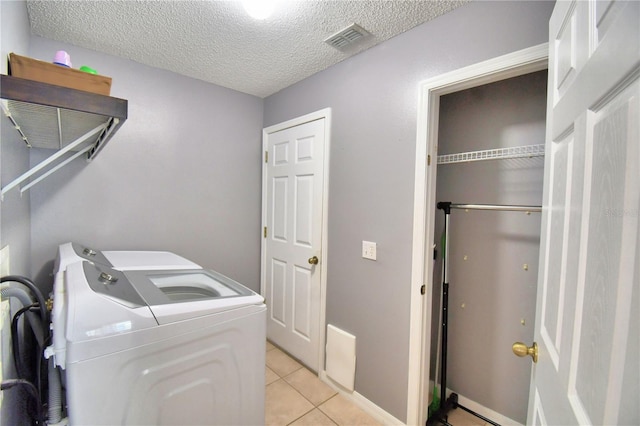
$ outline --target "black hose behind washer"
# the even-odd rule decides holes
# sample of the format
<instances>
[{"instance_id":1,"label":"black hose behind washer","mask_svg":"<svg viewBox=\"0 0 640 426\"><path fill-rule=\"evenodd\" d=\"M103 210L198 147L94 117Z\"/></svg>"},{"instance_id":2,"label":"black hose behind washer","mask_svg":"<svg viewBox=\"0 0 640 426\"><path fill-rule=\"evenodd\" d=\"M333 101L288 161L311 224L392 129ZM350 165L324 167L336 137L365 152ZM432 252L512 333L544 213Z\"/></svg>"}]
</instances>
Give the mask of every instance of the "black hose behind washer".
<instances>
[{"instance_id":1,"label":"black hose behind washer","mask_svg":"<svg viewBox=\"0 0 640 426\"><path fill-rule=\"evenodd\" d=\"M33 282L29 279L25 277L16 275L10 275L0 278L0 283L7 282L17 282L22 284L29 288L34 295L39 304L40 314L44 330L45 339L48 335L48 326L47 313L46 309L45 300L41 292Z\"/></svg>"}]
</instances>

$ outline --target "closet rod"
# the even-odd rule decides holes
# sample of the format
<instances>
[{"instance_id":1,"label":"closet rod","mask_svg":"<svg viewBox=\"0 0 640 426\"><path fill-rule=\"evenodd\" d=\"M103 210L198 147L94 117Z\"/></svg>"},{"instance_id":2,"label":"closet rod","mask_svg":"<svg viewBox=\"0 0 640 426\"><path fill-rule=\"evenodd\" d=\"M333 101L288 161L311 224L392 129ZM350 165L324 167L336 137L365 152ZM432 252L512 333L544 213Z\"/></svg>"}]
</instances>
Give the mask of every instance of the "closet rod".
<instances>
[{"instance_id":1,"label":"closet rod","mask_svg":"<svg viewBox=\"0 0 640 426\"><path fill-rule=\"evenodd\" d=\"M478 210L508 211L542 212L542 206L511 205L501 205L479 204L456 204L449 202L441 202L437 204L439 209L446 209L446 207L453 209Z\"/></svg>"}]
</instances>

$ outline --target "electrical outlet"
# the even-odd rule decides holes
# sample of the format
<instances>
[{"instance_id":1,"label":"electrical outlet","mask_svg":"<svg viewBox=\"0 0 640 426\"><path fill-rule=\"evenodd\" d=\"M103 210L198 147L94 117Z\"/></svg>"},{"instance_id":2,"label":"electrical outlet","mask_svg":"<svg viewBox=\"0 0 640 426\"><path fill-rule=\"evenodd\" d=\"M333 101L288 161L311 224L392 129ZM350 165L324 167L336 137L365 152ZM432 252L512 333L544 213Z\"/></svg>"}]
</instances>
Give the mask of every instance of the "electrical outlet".
<instances>
[{"instance_id":1,"label":"electrical outlet","mask_svg":"<svg viewBox=\"0 0 640 426\"><path fill-rule=\"evenodd\" d=\"M4 277L10 275L10 266L9 249L9 245L4 246L0 251L0 276Z\"/></svg>"},{"instance_id":2,"label":"electrical outlet","mask_svg":"<svg viewBox=\"0 0 640 426\"><path fill-rule=\"evenodd\" d=\"M375 242L363 241L362 244L362 257L366 259L375 260L376 260L377 256L377 245Z\"/></svg>"}]
</instances>

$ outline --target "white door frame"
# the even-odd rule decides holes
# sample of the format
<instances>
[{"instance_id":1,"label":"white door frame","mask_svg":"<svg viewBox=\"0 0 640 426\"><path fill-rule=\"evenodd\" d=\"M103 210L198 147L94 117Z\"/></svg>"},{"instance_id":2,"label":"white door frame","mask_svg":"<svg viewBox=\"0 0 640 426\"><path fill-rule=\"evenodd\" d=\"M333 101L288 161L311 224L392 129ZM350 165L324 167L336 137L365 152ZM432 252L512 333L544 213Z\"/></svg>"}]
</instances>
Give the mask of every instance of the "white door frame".
<instances>
[{"instance_id":1,"label":"white door frame","mask_svg":"<svg viewBox=\"0 0 640 426\"><path fill-rule=\"evenodd\" d=\"M327 253L329 174L329 169L331 130L331 108L326 108L287 121L264 128L262 138L262 153L267 152L268 135L286 129L324 118L325 124L324 158L323 173L322 208L321 261L318 266L320 267L320 309L319 358L319 365L313 367L319 372L324 370L326 330L326 290L328 257ZM267 169L263 159L262 176L262 230L267 224ZM266 238L261 238L261 270L260 293L266 298Z\"/></svg>"},{"instance_id":2,"label":"white door frame","mask_svg":"<svg viewBox=\"0 0 640 426\"><path fill-rule=\"evenodd\" d=\"M425 292L426 297L421 297L421 288L424 284L427 289L432 289L433 279L432 245L434 240L434 223L435 217L438 131L440 96L513 77L546 69L548 64L548 42L437 76L420 84L417 125L414 207L410 317L407 424L424 424L427 417L431 331L432 291Z\"/></svg>"}]
</instances>

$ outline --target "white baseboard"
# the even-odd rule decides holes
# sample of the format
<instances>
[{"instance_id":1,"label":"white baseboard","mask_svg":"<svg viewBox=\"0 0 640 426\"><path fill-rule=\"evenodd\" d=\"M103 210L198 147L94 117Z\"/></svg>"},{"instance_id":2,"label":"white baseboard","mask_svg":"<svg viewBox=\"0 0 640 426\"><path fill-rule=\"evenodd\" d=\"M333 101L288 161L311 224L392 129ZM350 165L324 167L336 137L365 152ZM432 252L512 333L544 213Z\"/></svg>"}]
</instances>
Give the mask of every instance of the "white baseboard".
<instances>
[{"instance_id":1,"label":"white baseboard","mask_svg":"<svg viewBox=\"0 0 640 426\"><path fill-rule=\"evenodd\" d=\"M364 411L382 424L391 426L400 425L405 425L405 423L399 420L360 394L356 391L352 392L348 391L332 380L327 375L324 370L319 373L319 378L325 383L344 397L352 402ZM523 426L522 424L514 420L459 394L458 395L458 402L467 408L493 421L502 425L517 426ZM433 381L429 381L430 389L432 389L434 385ZM447 396L453 392L451 389L447 388Z\"/></svg>"},{"instance_id":2,"label":"white baseboard","mask_svg":"<svg viewBox=\"0 0 640 426\"><path fill-rule=\"evenodd\" d=\"M356 391L351 392L345 389L335 382L333 381L327 375L324 370L319 373L319 377L322 381L342 395L342 396L351 401L360 408L376 420L385 425L404 425L405 423L399 420L360 394Z\"/></svg>"},{"instance_id":3,"label":"white baseboard","mask_svg":"<svg viewBox=\"0 0 640 426\"><path fill-rule=\"evenodd\" d=\"M492 410L459 394L458 395L458 402L462 405L471 410L493 421L502 425L517 426L524 426L516 421L510 418ZM452 391L447 387L447 395L449 395Z\"/></svg>"}]
</instances>

